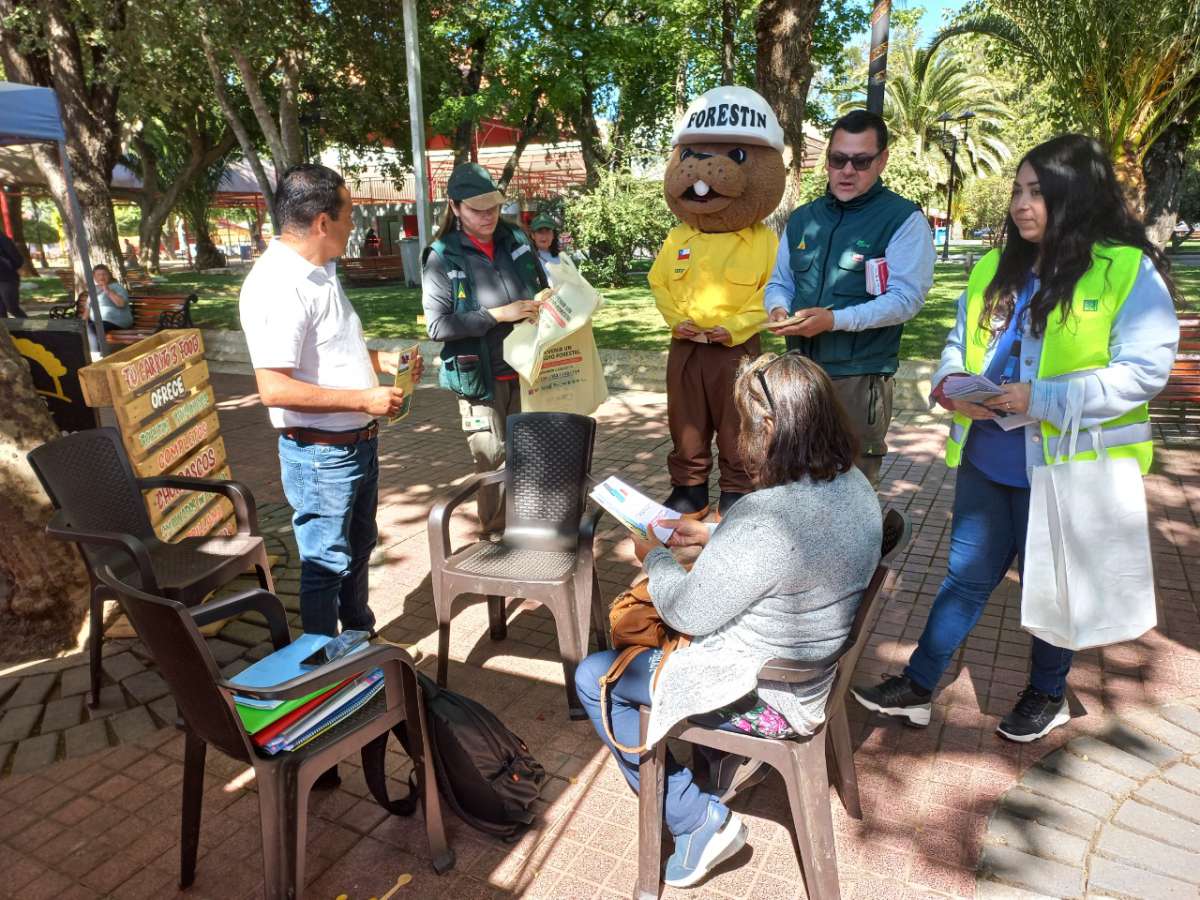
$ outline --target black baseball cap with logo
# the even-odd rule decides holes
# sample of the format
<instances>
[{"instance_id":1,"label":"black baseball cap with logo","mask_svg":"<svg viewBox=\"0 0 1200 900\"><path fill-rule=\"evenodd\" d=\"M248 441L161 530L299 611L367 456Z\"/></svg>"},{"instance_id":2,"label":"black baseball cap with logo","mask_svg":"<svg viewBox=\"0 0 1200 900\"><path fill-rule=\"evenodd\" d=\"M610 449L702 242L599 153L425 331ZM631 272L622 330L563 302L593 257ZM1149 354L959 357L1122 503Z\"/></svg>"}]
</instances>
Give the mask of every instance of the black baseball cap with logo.
<instances>
[{"instance_id":1,"label":"black baseball cap with logo","mask_svg":"<svg viewBox=\"0 0 1200 900\"><path fill-rule=\"evenodd\" d=\"M505 201L504 195L497 187L488 171L477 163L462 163L454 169L448 182L447 191L449 198L454 201L463 203L475 210L488 210L500 205Z\"/></svg>"}]
</instances>

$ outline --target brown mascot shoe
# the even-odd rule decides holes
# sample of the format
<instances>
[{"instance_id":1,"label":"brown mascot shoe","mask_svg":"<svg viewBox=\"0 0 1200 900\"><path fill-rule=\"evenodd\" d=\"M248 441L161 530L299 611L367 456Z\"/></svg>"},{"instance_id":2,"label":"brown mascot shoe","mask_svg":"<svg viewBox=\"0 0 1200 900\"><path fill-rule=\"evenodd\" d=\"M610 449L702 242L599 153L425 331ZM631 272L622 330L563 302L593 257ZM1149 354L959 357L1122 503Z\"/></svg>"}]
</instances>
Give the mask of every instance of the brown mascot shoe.
<instances>
[{"instance_id":1,"label":"brown mascot shoe","mask_svg":"<svg viewBox=\"0 0 1200 900\"><path fill-rule=\"evenodd\" d=\"M671 493L663 503L667 508L679 513L682 518L702 520L706 517L709 511L708 489L707 485L700 485L682 486L674 485Z\"/></svg>"}]
</instances>

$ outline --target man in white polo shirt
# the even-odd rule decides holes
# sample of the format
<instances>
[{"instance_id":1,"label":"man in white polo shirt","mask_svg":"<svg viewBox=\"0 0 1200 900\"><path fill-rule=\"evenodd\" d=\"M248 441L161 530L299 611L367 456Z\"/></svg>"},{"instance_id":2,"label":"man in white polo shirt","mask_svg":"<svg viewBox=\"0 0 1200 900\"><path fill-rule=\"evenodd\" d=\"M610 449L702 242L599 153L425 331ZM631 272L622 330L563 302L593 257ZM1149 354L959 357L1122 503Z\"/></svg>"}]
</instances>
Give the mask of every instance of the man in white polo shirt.
<instances>
[{"instance_id":1,"label":"man in white polo shirt","mask_svg":"<svg viewBox=\"0 0 1200 900\"><path fill-rule=\"evenodd\" d=\"M240 315L261 398L279 435L282 488L294 510L293 525L301 560L300 603L304 632L336 635L339 621L343 629L373 630L375 619L368 605L368 561L377 539L376 514L378 489L377 418L396 414L404 398L402 389L379 385L377 373L395 374L400 354L368 350L358 317L337 280L335 260L343 253L352 227L350 195L341 176L324 166L303 164L285 171L274 198L281 235L272 241L243 284L240 296ZM413 379L421 377L421 360L417 357Z\"/></svg>"}]
</instances>

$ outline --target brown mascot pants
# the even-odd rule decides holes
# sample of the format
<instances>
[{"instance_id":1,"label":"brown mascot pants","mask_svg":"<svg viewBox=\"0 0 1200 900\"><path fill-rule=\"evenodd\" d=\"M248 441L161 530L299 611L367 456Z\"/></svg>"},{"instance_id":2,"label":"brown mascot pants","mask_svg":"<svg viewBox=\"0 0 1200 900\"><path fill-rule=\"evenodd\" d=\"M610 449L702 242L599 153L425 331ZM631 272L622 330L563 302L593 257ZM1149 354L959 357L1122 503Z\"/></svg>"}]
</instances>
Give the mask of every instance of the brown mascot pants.
<instances>
[{"instance_id":1,"label":"brown mascot pants","mask_svg":"<svg viewBox=\"0 0 1200 900\"><path fill-rule=\"evenodd\" d=\"M760 340L755 336L743 344L733 347L672 339L667 364L668 423L674 447L668 458L668 468L672 485L685 486L707 484L713 463L711 446L714 432L717 438L720 491L749 494L753 487L738 450L739 419L733 397L733 386L739 365L744 358L759 356Z\"/></svg>"}]
</instances>

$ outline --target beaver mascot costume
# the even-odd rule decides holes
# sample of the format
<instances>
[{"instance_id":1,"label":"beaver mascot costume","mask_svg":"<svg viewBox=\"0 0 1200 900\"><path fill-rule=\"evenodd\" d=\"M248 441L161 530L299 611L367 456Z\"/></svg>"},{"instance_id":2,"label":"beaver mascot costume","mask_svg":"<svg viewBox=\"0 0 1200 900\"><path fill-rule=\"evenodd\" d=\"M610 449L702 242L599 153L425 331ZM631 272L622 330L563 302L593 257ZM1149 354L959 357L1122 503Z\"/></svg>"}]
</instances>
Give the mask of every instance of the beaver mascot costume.
<instances>
[{"instance_id":1,"label":"beaver mascot costume","mask_svg":"<svg viewBox=\"0 0 1200 900\"><path fill-rule=\"evenodd\" d=\"M708 514L713 435L717 438L719 472L719 515L753 488L737 446L739 424L731 387L742 359L760 355L759 331L766 320L762 296L775 262L779 238L761 221L778 207L785 187L782 128L762 96L745 87L722 86L704 93L691 104L676 130L663 184L667 203L682 223L671 230L650 272L649 281L657 306L672 332L667 368L668 417L673 449L667 461L673 490L664 505L689 517L702 518Z\"/></svg>"}]
</instances>

